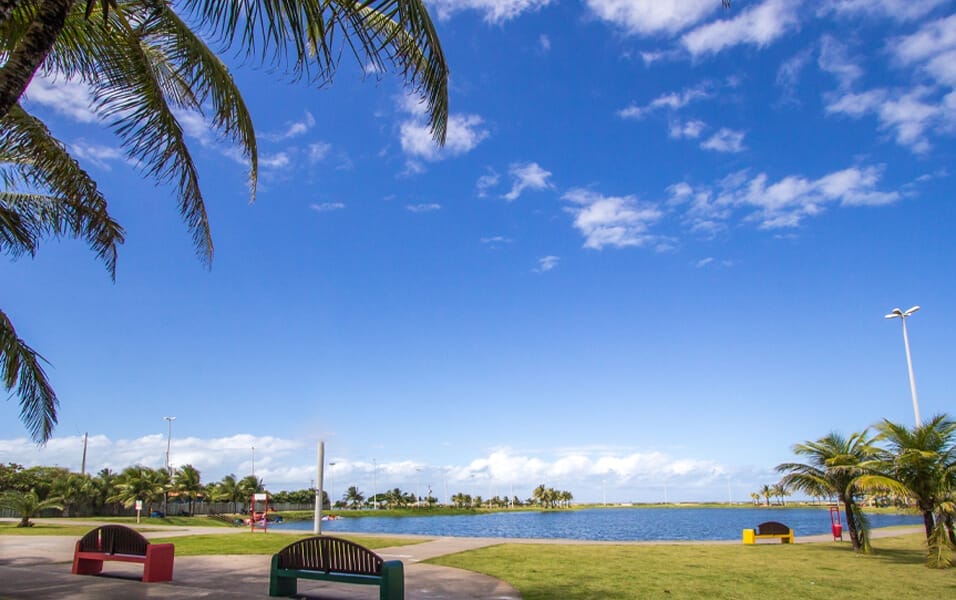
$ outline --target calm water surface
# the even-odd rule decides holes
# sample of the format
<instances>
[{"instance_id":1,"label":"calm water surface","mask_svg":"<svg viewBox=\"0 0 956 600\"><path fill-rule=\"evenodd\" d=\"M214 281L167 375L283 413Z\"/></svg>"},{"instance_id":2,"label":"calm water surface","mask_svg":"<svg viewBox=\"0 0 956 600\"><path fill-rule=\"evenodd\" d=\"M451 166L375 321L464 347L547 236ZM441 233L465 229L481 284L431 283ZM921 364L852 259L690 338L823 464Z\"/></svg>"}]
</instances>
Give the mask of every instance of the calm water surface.
<instances>
[{"instance_id":1,"label":"calm water surface","mask_svg":"<svg viewBox=\"0 0 956 600\"><path fill-rule=\"evenodd\" d=\"M779 521L793 528L796 536L830 533L830 514L823 509L666 508L614 508L548 512L505 512L470 515L419 517L374 517L348 518L322 522L322 531L328 533L343 531L359 533L412 534L435 536L572 539L625 541L630 540L726 540L739 539L743 528L754 528L764 521ZM872 528L895 525L917 525L923 523L918 515L868 515ZM312 531L312 521L282 523L278 528Z\"/></svg>"}]
</instances>

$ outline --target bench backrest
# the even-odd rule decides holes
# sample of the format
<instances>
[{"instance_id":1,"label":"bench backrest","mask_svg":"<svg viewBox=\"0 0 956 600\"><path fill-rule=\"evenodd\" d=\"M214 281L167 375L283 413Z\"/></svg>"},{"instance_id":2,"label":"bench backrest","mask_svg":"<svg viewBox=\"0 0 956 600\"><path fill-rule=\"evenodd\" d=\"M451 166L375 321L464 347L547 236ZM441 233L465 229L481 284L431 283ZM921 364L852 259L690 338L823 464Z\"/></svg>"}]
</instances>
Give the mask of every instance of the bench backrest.
<instances>
[{"instance_id":1,"label":"bench backrest","mask_svg":"<svg viewBox=\"0 0 956 600\"><path fill-rule=\"evenodd\" d=\"M383 559L373 552L351 541L329 536L315 536L292 543L278 552L278 568L347 573L381 576Z\"/></svg>"},{"instance_id":2,"label":"bench backrest","mask_svg":"<svg viewBox=\"0 0 956 600\"><path fill-rule=\"evenodd\" d=\"M761 523L758 527L758 535L786 535L790 533L790 528L782 523L772 521Z\"/></svg>"},{"instance_id":3,"label":"bench backrest","mask_svg":"<svg viewBox=\"0 0 956 600\"><path fill-rule=\"evenodd\" d=\"M145 556L149 542L138 532L130 528L120 525L106 525L97 528L84 535L79 542L79 550L89 552L103 552L107 554L121 554Z\"/></svg>"}]
</instances>

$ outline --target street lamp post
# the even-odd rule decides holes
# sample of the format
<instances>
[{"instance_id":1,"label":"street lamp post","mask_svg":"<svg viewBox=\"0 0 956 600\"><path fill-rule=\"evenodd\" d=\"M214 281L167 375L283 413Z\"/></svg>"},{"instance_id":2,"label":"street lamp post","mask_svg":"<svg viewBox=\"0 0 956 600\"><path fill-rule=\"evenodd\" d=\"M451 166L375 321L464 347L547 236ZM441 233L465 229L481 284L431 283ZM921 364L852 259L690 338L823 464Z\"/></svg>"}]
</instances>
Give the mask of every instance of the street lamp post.
<instances>
[{"instance_id":1,"label":"street lamp post","mask_svg":"<svg viewBox=\"0 0 956 600\"><path fill-rule=\"evenodd\" d=\"M888 314L884 316L887 319L899 318L902 323L902 327L905 351L907 362L910 387L912 399L915 421L917 427L921 426L921 421L917 394L909 344L906 323L906 318L910 316L921 308L917 305L903 312L900 308L895 308Z\"/></svg>"},{"instance_id":2,"label":"street lamp post","mask_svg":"<svg viewBox=\"0 0 956 600\"><path fill-rule=\"evenodd\" d=\"M338 463L330 460L329 465L329 472L330 482L328 495L330 500L330 510L333 508L335 503L334 498L334 477L332 468Z\"/></svg>"},{"instance_id":3,"label":"street lamp post","mask_svg":"<svg viewBox=\"0 0 956 600\"><path fill-rule=\"evenodd\" d=\"M165 459L165 467L167 475L171 478L172 474L170 463L171 433L172 422L177 419L175 416L164 416L163 419L167 421L168 425L167 444ZM165 515L168 511L168 492L164 490L164 496L163 511Z\"/></svg>"},{"instance_id":4,"label":"street lamp post","mask_svg":"<svg viewBox=\"0 0 956 600\"><path fill-rule=\"evenodd\" d=\"M252 475L254 479L255 477L255 446L251 446L252 454Z\"/></svg>"}]
</instances>

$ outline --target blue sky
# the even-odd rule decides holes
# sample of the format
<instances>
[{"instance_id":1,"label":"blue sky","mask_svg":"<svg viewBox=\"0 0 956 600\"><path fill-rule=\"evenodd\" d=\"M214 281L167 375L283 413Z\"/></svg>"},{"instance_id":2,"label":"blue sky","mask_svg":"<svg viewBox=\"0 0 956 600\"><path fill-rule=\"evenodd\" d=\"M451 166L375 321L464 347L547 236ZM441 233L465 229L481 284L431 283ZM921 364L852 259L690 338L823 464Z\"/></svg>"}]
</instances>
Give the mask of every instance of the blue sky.
<instances>
[{"instance_id":1,"label":"blue sky","mask_svg":"<svg viewBox=\"0 0 956 600\"><path fill-rule=\"evenodd\" d=\"M261 175L257 201L250 205L243 167L195 114L182 116L198 164L217 251L211 271L197 260L170 189L145 181L90 112L82 88L69 82L34 81L26 101L96 176L127 233L115 283L81 242L46 243L34 259L0 262L4 308L22 337L45 356L62 405L55 439L39 450L26 437L15 398L1 404L0 461L79 467L82 434L89 431L91 468L163 464L168 416L174 416L171 462L196 465L207 480L250 473L255 450L256 472L273 489L307 487L314 476L315 442L326 440L334 496L346 486L389 488L527 496L538 483L569 490L581 501L742 500L761 485L777 481L773 466L791 459L790 446L835 430L850 433L884 419L913 422L900 324L882 319L893 307L923 306L908 322L922 415L954 411L951 380L956 299L953 162L956 127L956 19L953 3L936 0L737 1L725 11L718 0L590 0L586 1L444 0L430 3L452 72L449 143L438 149L429 141L420 105L404 93L399 78L345 61L332 84L317 90L247 66L233 70L259 131Z\"/></svg>"}]
</instances>

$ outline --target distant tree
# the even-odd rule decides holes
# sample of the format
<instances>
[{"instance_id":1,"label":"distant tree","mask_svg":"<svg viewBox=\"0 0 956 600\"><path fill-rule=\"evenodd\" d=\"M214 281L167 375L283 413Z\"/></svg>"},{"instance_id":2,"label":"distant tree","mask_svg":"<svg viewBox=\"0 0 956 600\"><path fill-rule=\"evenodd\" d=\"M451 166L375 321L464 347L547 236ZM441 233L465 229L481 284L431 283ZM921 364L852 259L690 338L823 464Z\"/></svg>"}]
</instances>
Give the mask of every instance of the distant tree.
<instances>
[{"instance_id":1,"label":"distant tree","mask_svg":"<svg viewBox=\"0 0 956 600\"><path fill-rule=\"evenodd\" d=\"M107 500L122 503L125 507L129 508L135 505L136 500L143 500L147 515L151 514L153 504L160 501L163 497L169 483L169 476L165 469L156 469L140 466L133 466L125 468L117 479L115 495Z\"/></svg>"},{"instance_id":2,"label":"distant tree","mask_svg":"<svg viewBox=\"0 0 956 600\"><path fill-rule=\"evenodd\" d=\"M49 509L61 509L62 507L58 498L52 497L42 500L37 496L36 492L32 491L25 492L17 490L9 490L0 494L0 508L14 511L20 515L20 520L17 527L30 527L34 524L29 520L38 515L42 510Z\"/></svg>"},{"instance_id":3,"label":"distant tree","mask_svg":"<svg viewBox=\"0 0 956 600\"><path fill-rule=\"evenodd\" d=\"M233 512L239 512L239 503L248 500L243 489L240 487L239 482L234 474L228 474L219 482L215 486L212 493L213 497L216 501L233 503Z\"/></svg>"},{"instance_id":4,"label":"distant tree","mask_svg":"<svg viewBox=\"0 0 956 600\"><path fill-rule=\"evenodd\" d=\"M757 492L753 492L749 495L752 499L754 506L755 506L759 505L760 495L761 494Z\"/></svg>"},{"instance_id":5,"label":"distant tree","mask_svg":"<svg viewBox=\"0 0 956 600\"><path fill-rule=\"evenodd\" d=\"M93 502L95 512L98 514L103 514L107 511L113 515L118 514L119 503L109 501L109 499L117 494L117 475L108 468L104 468L93 477L92 481L95 491Z\"/></svg>"},{"instance_id":6,"label":"distant tree","mask_svg":"<svg viewBox=\"0 0 956 600\"><path fill-rule=\"evenodd\" d=\"M355 486L350 486L343 495L343 500L350 508L355 509L361 506L365 499L364 494Z\"/></svg>"},{"instance_id":7,"label":"distant tree","mask_svg":"<svg viewBox=\"0 0 956 600\"><path fill-rule=\"evenodd\" d=\"M765 498L766 506L770 507L770 501L773 495L773 487L769 484L764 484L760 490L761 496Z\"/></svg>"},{"instance_id":8,"label":"distant tree","mask_svg":"<svg viewBox=\"0 0 956 600\"><path fill-rule=\"evenodd\" d=\"M96 488L90 476L76 473L67 473L54 480L51 490L51 495L59 499L58 503L62 505L64 517L74 516L78 509L91 506L96 493Z\"/></svg>"},{"instance_id":9,"label":"distant tree","mask_svg":"<svg viewBox=\"0 0 956 600\"><path fill-rule=\"evenodd\" d=\"M188 501L189 513L193 515L194 501L200 495L203 489L200 472L189 463L177 470L173 483L173 488L180 497L184 498Z\"/></svg>"}]
</instances>

